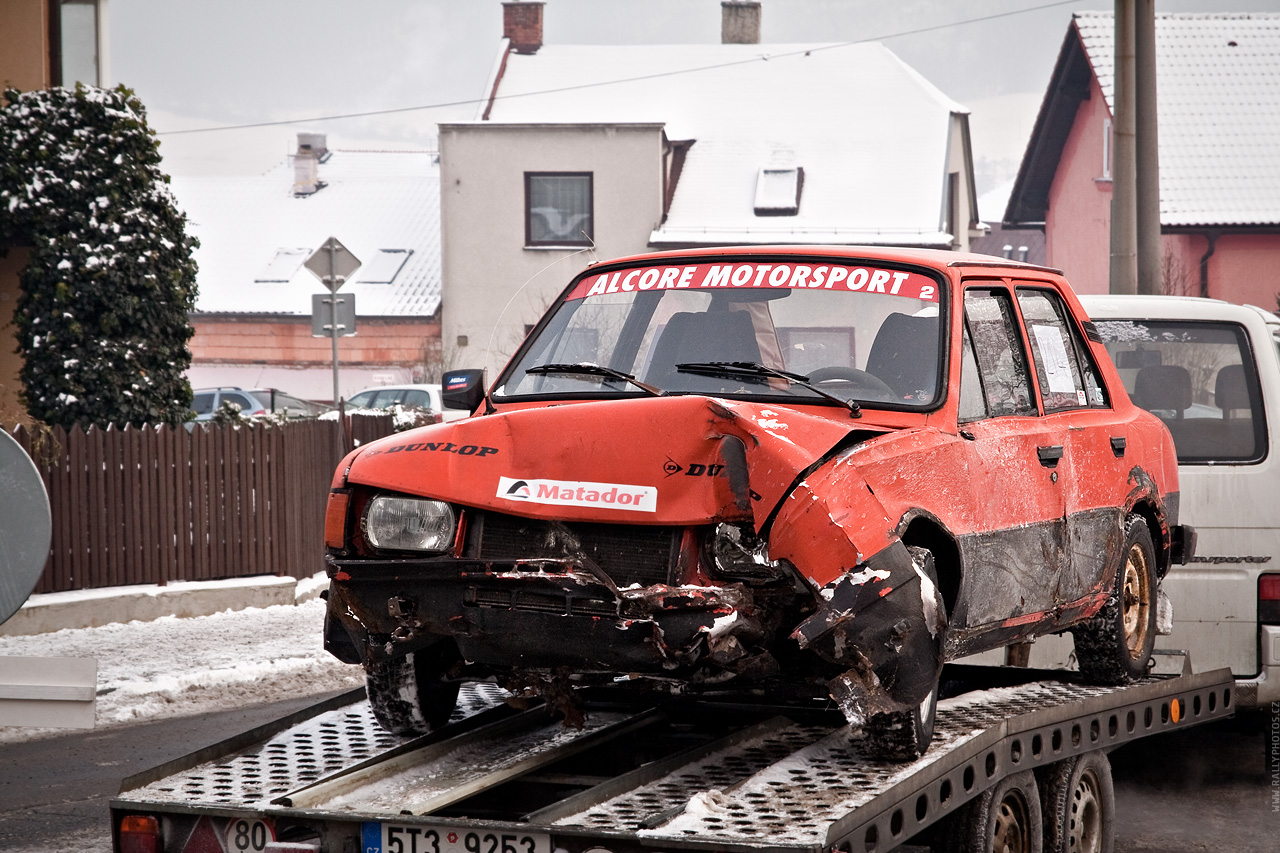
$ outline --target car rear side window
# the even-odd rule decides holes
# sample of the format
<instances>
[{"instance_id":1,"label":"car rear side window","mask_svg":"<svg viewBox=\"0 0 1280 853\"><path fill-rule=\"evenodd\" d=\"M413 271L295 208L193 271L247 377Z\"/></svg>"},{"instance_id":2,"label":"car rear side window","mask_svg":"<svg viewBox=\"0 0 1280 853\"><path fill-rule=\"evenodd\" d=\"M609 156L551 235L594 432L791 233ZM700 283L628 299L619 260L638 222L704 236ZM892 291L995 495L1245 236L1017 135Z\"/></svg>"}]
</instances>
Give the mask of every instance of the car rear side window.
<instances>
[{"instance_id":1,"label":"car rear side window","mask_svg":"<svg viewBox=\"0 0 1280 853\"><path fill-rule=\"evenodd\" d=\"M1017 296L1031 349L1045 411L1052 412L1079 408L1107 406L1107 402L1097 369L1073 326L1067 321L1065 306L1058 294L1048 290L1029 288L1017 288Z\"/></svg>"},{"instance_id":2,"label":"car rear side window","mask_svg":"<svg viewBox=\"0 0 1280 853\"><path fill-rule=\"evenodd\" d=\"M198 393L194 395L193 400L192 407L197 415L212 414L215 394L211 393Z\"/></svg>"},{"instance_id":3,"label":"car rear side window","mask_svg":"<svg viewBox=\"0 0 1280 853\"><path fill-rule=\"evenodd\" d=\"M1191 321L1108 320L1095 323L1134 403L1160 417L1172 434L1180 464L1247 463L1261 461L1266 455L1266 428L1254 359L1244 328L1235 323Z\"/></svg>"},{"instance_id":4,"label":"car rear side window","mask_svg":"<svg viewBox=\"0 0 1280 853\"><path fill-rule=\"evenodd\" d=\"M1016 323L1016 317L1009 294L1004 290L970 289L965 292L965 311L967 330L972 342L987 416L1018 415L1034 415L1038 413L1031 387L1026 358Z\"/></svg>"}]
</instances>

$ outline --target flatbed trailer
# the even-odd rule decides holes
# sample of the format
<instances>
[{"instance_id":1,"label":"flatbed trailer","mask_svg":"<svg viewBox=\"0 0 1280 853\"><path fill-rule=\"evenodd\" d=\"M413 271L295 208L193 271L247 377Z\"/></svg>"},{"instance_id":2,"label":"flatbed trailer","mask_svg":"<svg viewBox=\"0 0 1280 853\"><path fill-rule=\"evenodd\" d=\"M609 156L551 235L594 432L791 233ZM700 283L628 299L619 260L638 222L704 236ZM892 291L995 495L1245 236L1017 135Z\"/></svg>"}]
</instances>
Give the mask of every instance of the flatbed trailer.
<instances>
[{"instance_id":1,"label":"flatbed trailer","mask_svg":"<svg viewBox=\"0 0 1280 853\"><path fill-rule=\"evenodd\" d=\"M1080 775L1071 768L1090 768L1071 794L1094 798L1096 830L1111 832L1110 778L1105 759L1084 761L1137 738L1229 716L1235 711L1230 671L1147 678L1122 688L1086 685L1061 672L948 666L943 686L980 687L939 702L935 737L927 754L910 763L876 762L861 754L856 733L837 710L817 704L765 705L719 699L653 696L619 691L582 693L580 726L554 718L540 705L520 710L493 684L466 684L450 724L426 736L405 740L380 730L362 694L357 690L130 778L110 805L116 853L453 853L615 853L662 850L883 852L911 844L963 852L991 848L960 836L1007 833L1001 843L1035 852L1042 822L1058 821L1052 787Z\"/></svg>"}]
</instances>

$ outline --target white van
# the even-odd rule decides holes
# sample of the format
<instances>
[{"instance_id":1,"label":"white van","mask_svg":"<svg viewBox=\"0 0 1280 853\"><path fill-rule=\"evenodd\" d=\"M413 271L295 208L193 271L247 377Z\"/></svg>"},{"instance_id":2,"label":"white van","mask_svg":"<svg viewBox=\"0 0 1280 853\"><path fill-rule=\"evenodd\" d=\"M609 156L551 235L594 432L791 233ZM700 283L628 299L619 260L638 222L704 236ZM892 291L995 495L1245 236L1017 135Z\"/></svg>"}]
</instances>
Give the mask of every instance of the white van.
<instances>
[{"instance_id":1,"label":"white van","mask_svg":"<svg viewBox=\"0 0 1280 853\"><path fill-rule=\"evenodd\" d=\"M1173 633L1158 643L1162 647L1186 649L1197 672L1229 666L1237 680L1236 699L1241 706L1264 705L1280 699L1280 398L1280 317L1259 308L1194 297L1138 296L1080 296L1134 402L1158 415L1168 426L1178 449L1182 521L1196 528L1198 540L1193 561L1172 567L1163 585L1173 603Z\"/></svg>"}]
</instances>

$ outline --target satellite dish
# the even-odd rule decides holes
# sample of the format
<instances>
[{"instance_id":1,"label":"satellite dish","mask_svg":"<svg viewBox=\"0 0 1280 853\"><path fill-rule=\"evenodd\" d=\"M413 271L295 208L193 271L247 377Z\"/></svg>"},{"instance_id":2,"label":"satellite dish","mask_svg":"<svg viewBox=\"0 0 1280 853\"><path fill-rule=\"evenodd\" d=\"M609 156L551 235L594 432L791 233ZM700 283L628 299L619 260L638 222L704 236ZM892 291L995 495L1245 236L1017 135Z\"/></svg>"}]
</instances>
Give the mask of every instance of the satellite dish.
<instances>
[{"instance_id":1,"label":"satellite dish","mask_svg":"<svg viewBox=\"0 0 1280 853\"><path fill-rule=\"evenodd\" d=\"M3 501L0 511L0 623L5 622L23 605L38 581L48 557L52 530L50 506L44 484L34 463L18 442L4 430L0 430L0 497Z\"/></svg>"}]
</instances>

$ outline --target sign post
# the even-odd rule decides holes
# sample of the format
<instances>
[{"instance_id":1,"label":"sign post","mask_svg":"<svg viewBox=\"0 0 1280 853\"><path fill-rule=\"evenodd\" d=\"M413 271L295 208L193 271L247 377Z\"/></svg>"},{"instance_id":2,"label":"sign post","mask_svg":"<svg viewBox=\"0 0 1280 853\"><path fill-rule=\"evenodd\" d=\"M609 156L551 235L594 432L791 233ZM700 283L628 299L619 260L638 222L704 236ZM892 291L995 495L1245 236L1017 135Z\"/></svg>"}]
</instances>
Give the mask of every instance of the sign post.
<instances>
[{"instance_id":1,"label":"sign post","mask_svg":"<svg viewBox=\"0 0 1280 853\"><path fill-rule=\"evenodd\" d=\"M340 298L336 296L338 290L361 265L361 261L334 237L330 238L308 258L304 266L321 280L331 293L330 297L321 297L329 306L329 333L332 344L333 382L333 405L337 405L339 401L338 337L344 333L339 318L340 304L350 298L352 324L345 334L354 334L354 298L348 297ZM313 298L313 310L318 303Z\"/></svg>"}]
</instances>

